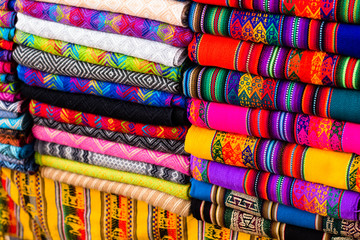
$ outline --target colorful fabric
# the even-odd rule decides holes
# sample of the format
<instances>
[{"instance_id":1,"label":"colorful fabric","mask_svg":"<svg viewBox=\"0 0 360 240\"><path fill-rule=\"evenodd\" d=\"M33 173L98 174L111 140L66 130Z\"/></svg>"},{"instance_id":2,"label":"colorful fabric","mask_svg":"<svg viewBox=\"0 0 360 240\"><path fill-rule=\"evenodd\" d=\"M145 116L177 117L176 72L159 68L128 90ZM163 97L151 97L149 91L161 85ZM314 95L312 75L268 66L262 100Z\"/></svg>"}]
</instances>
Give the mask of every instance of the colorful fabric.
<instances>
[{"instance_id":1,"label":"colorful fabric","mask_svg":"<svg viewBox=\"0 0 360 240\"><path fill-rule=\"evenodd\" d=\"M27 0L16 1L15 11L23 13L30 16L42 19L83 28L105 32L114 33L161 42L177 47L187 47L191 40L192 40L193 34L190 29L172 25L161 22L143 18L136 17L119 13L115 13L104 11L100 11L63 5Z\"/></svg>"},{"instance_id":2,"label":"colorful fabric","mask_svg":"<svg viewBox=\"0 0 360 240\"><path fill-rule=\"evenodd\" d=\"M22 99L22 95L21 97L20 93L14 94L0 92L0 101L14 102L18 101Z\"/></svg>"},{"instance_id":3,"label":"colorful fabric","mask_svg":"<svg viewBox=\"0 0 360 240\"><path fill-rule=\"evenodd\" d=\"M21 147L17 147L12 145L2 144L0 144L0 154L4 155L11 158L22 159L29 158L34 152L33 144L28 144Z\"/></svg>"},{"instance_id":4,"label":"colorful fabric","mask_svg":"<svg viewBox=\"0 0 360 240\"><path fill-rule=\"evenodd\" d=\"M135 147L149 149L161 152L168 153L184 155L188 155L184 149L184 141L180 141L176 140L160 138L147 137L130 134L123 133L100 129L77 125L58 122L51 119L43 118L34 116L34 124L37 125L51 128L67 132L74 134L97 138L109 141L126 144Z\"/></svg>"},{"instance_id":5,"label":"colorful fabric","mask_svg":"<svg viewBox=\"0 0 360 240\"><path fill-rule=\"evenodd\" d=\"M123 35L102 32L80 28L40 19L28 16L21 13L17 13L17 19L16 28L27 33L34 34L44 38L59 40L107 51L126 55L158 63L172 67L177 67L182 65L186 59L186 48L179 48L170 45L149 40L131 37Z\"/></svg>"},{"instance_id":6,"label":"colorful fabric","mask_svg":"<svg viewBox=\"0 0 360 240\"><path fill-rule=\"evenodd\" d=\"M71 124L95 128L117 132L126 133L140 136L178 140L185 140L185 138L188 128L184 126L174 127L147 125L139 123L119 120L113 118L109 118L97 115L85 113L68 109L53 106L32 100L30 103L29 112L35 116L50 119L54 121Z\"/></svg>"},{"instance_id":7,"label":"colorful fabric","mask_svg":"<svg viewBox=\"0 0 360 240\"><path fill-rule=\"evenodd\" d=\"M12 41L14 37L15 33L15 28L4 28L0 27L0 38L8 41Z\"/></svg>"},{"instance_id":8,"label":"colorful fabric","mask_svg":"<svg viewBox=\"0 0 360 240\"><path fill-rule=\"evenodd\" d=\"M360 194L352 191L338 189L315 183L308 182L297 179L249 169L231 166L211 161L203 160L195 157L191 157L191 162L190 166L192 175L196 180L210 183L232 190L249 195L291 206L308 212L340 219L359 221L359 216L358 210L359 206Z\"/></svg>"},{"instance_id":9,"label":"colorful fabric","mask_svg":"<svg viewBox=\"0 0 360 240\"><path fill-rule=\"evenodd\" d=\"M331 218L329 217L324 217L281 204L251 196L203 182L201 182L191 179L191 185L190 196L193 198L209 202L219 206L237 210L242 212L247 213L270 220L289 224L300 227L322 231L332 234L355 238L359 238L360 234L359 223L358 221L351 221Z\"/></svg>"},{"instance_id":10,"label":"colorful fabric","mask_svg":"<svg viewBox=\"0 0 360 240\"><path fill-rule=\"evenodd\" d=\"M84 136L73 134L35 125L32 130L35 138L42 141L55 143L75 148L79 148L85 150L97 153L116 157L134 161L139 161L157 165L173 169L185 174L189 176L189 157L187 156L163 153L151 150L138 148L127 145Z\"/></svg>"},{"instance_id":11,"label":"colorful fabric","mask_svg":"<svg viewBox=\"0 0 360 240\"><path fill-rule=\"evenodd\" d=\"M292 143L318 148L360 154L360 125L348 122L344 122L302 114L246 108L231 105L205 101L196 99L191 99L188 105L188 117L191 123L199 127L207 128L226 132L258 137L281 140Z\"/></svg>"},{"instance_id":12,"label":"colorful fabric","mask_svg":"<svg viewBox=\"0 0 360 240\"><path fill-rule=\"evenodd\" d=\"M0 118L0 129L5 129L18 130L20 131L28 129L32 124L32 119L30 115L26 113L24 113L19 117L15 119L12 119Z\"/></svg>"},{"instance_id":13,"label":"colorful fabric","mask_svg":"<svg viewBox=\"0 0 360 240\"><path fill-rule=\"evenodd\" d=\"M0 128L0 143L5 144L12 145L17 147L21 147L32 142L33 140L33 138L31 134L29 134L25 131L21 131L8 129Z\"/></svg>"},{"instance_id":14,"label":"colorful fabric","mask_svg":"<svg viewBox=\"0 0 360 240\"><path fill-rule=\"evenodd\" d=\"M0 110L0 118L18 118L20 114L18 113L11 112Z\"/></svg>"},{"instance_id":15,"label":"colorful fabric","mask_svg":"<svg viewBox=\"0 0 360 240\"><path fill-rule=\"evenodd\" d=\"M0 49L10 50L12 51L14 47L14 43L12 41L8 41L4 39L0 38Z\"/></svg>"},{"instance_id":16,"label":"colorful fabric","mask_svg":"<svg viewBox=\"0 0 360 240\"><path fill-rule=\"evenodd\" d=\"M196 34L189 47L189 56L192 61L204 66L216 66L232 70L236 70L262 76L298 81L320 85L325 85L346 88L360 89L359 75L360 69L360 60L351 57L329 54L324 52L294 49L283 47L276 47L263 44L237 40L229 38L207 34ZM207 50L212 48L212 52Z\"/></svg>"},{"instance_id":17,"label":"colorful fabric","mask_svg":"<svg viewBox=\"0 0 360 240\"><path fill-rule=\"evenodd\" d=\"M1 50L0 48L0 61L12 61L12 52L7 50Z\"/></svg>"},{"instance_id":18,"label":"colorful fabric","mask_svg":"<svg viewBox=\"0 0 360 240\"><path fill-rule=\"evenodd\" d=\"M0 110L13 112L18 113L22 113L26 111L27 111L29 102L25 100L20 100L22 101L15 102L13 103L4 101L0 101ZM0 86L2 86L1 83Z\"/></svg>"},{"instance_id":19,"label":"colorful fabric","mask_svg":"<svg viewBox=\"0 0 360 240\"><path fill-rule=\"evenodd\" d=\"M360 51L356 47L356 42L360 41L360 26L352 24L336 23L282 15L278 15L259 12L254 12L230 8L207 5L196 3L192 3L190 10L189 24L194 32L200 32L226 36L236 39L247 41L258 42L271 45L281 46L322 51L350 56L360 58Z\"/></svg>"},{"instance_id":20,"label":"colorful fabric","mask_svg":"<svg viewBox=\"0 0 360 240\"><path fill-rule=\"evenodd\" d=\"M15 10L14 9L15 1L17 0L0 0L0 10L9 11Z\"/></svg>"},{"instance_id":21,"label":"colorful fabric","mask_svg":"<svg viewBox=\"0 0 360 240\"><path fill-rule=\"evenodd\" d=\"M181 95L176 95L160 91L119 84L115 83L65 76L52 74L36 70L20 65L18 65L17 70L19 79L28 85L72 93L78 93L89 94L120 100L158 107L168 107L175 106L185 108L186 98ZM0 91L2 90L0 83Z\"/></svg>"},{"instance_id":22,"label":"colorful fabric","mask_svg":"<svg viewBox=\"0 0 360 240\"><path fill-rule=\"evenodd\" d=\"M359 105L360 93L359 91L344 89L340 89L322 86L318 86L269 78L265 78L246 73L217 68L196 66L185 71L183 85L184 94L189 97L199 98L208 101L223 102L239 106L301 113L351 122L360 123L360 109Z\"/></svg>"},{"instance_id":23,"label":"colorful fabric","mask_svg":"<svg viewBox=\"0 0 360 240\"><path fill-rule=\"evenodd\" d=\"M360 23L360 7L356 0L345 1L337 0L327 4L323 1L319 0L305 1L291 1L281 0L277 1L263 0L230 0L232 1L224 0L193 0L196 2L221 6L225 6L239 8L264 12L285 14L286 15L290 15L315 19L319 19L327 21L331 21L351 23Z\"/></svg>"},{"instance_id":24,"label":"colorful fabric","mask_svg":"<svg viewBox=\"0 0 360 240\"><path fill-rule=\"evenodd\" d=\"M13 41L19 44L53 54L59 56L75 59L76 60L109 67L142 73L161 76L178 82L181 78L182 67L169 67L164 65L117 53L107 52L102 50L74 44L57 40L44 38L17 30ZM0 38L0 48L2 46Z\"/></svg>"},{"instance_id":25,"label":"colorful fabric","mask_svg":"<svg viewBox=\"0 0 360 240\"><path fill-rule=\"evenodd\" d=\"M8 11L0 10L0 27L9 28L13 28L15 26L15 22L16 14L14 11Z\"/></svg>"},{"instance_id":26,"label":"colorful fabric","mask_svg":"<svg viewBox=\"0 0 360 240\"><path fill-rule=\"evenodd\" d=\"M24 173L29 174L33 174L37 172L39 168L39 166L35 163L34 159L27 161L23 164L18 164L5 161L2 161L0 158L0 167L18 171Z\"/></svg>"},{"instance_id":27,"label":"colorful fabric","mask_svg":"<svg viewBox=\"0 0 360 240\"><path fill-rule=\"evenodd\" d=\"M17 80L15 76L16 75L4 74L0 74L0 82L3 83L8 83L15 82Z\"/></svg>"},{"instance_id":28,"label":"colorful fabric","mask_svg":"<svg viewBox=\"0 0 360 240\"><path fill-rule=\"evenodd\" d=\"M13 51L13 59L18 63L27 67L53 74L68 76L98 80L128 85L163 91L176 94L180 93L180 83L156 75L139 73L89 63L78 61L70 58L66 58L20 45Z\"/></svg>"},{"instance_id":29,"label":"colorful fabric","mask_svg":"<svg viewBox=\"0 0 360 240\"><path fill-rule=\"evenodd\" d=\"M13 94L15 94L19 92L20 84L19 82L15 82L13 83L0 83L0 92L8 93Z\"/></svg>"},{"instance_id":30,"label":"colorful fabric","mask_svg":"<svg viewBox=\"0 0 360 240\"><path fill-rule=\"evenodd\" d=\"M14 74L15 72L15 64L12 62L0 61L0 73L3 74Z\"/></svg>"}]
</instances>

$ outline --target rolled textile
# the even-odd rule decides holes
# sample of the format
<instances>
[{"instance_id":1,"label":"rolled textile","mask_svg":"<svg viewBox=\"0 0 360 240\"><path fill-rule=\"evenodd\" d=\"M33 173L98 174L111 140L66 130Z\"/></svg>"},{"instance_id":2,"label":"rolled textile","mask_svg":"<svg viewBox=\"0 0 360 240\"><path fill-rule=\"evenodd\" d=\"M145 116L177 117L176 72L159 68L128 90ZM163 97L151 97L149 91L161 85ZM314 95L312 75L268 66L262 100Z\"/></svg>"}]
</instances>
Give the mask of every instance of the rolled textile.
<instances>
[{"instance_id":1,"label":"rolled textile","mask_svg":"<svg viewBox=\"0 0 360 240\"><path fill-rule=\"evenodd\" d=\"M7 74L0 74L0 82L3 83L8 83L15 82L17 80L15 75Z\"/></svg>"},{"instance_id":2,"label":"rolled textile","mask_svg":"<svg viewBox=\"0 0 360 240\"><path fill-rule=\"evenodd\" d=\"M16 24L16 28L22 31L40 36L44 38L54 39L82 45L106 51L118 53L158 63L173 67L177 67L183 64L187 55L186 49L175 47L170 45L149 40L111 33L107 33L70 26L59 23L39 19L25 15L21 13L17 13L18 20Z\"/></svg>"},{"instance_id":3,"label":"rolled textile","mask_svg":"<svg viewBox=\"0 0 360 240\"><path fill-rule=\"evenodd\" d=\"M95 152L88 151L78 148L74 148L67 146L54 143L39 141L37 140L35 143L34 150L42 155L47 155L92 165L116 170L148 176L161 179L172 182L182 184L187 184L191 181L189 176L172 169L151 164L144 162L131 161L126 159L95 153Z\"/></svg>"},{"instance_id":4,"label":"rolled textile","mask_svg":"<svg viewBox=\"0 0 360 240\"><path fill-rule=\"evenodd\" d=\"M240 72L217 68L196 66L185 71L183 85L184 94L189 97L200 98L207 101L225 102L230 104L263 109L302 113L328 118L358 123L360 123L360 92L355 90L341 89L314 85L262 77Z\"/></svg>"},{"instance_id":5,"label":"rolled textile","mask_svg":"<svg viewBox=\"0 0 360 240\"><path fill-rule=\"evenodd\" d=\"M40 2L45 2L61 4L83 8L86 8L104 11L119 13L151 19L179 26L187 26L188 22L187 17L189 6L189 2L187 1L159 0L139 0L135 2L131 0L125 0L121 1L113 0L107 0L106 2L99 0L92 1L91 3L86 0L43 0Z\"/></svg>"},{"instance_id":6,"label":"rolled textile","mask_svg":"<svg viewBox=\"0 0 360 240\"><path fill-rule=\"evenodd\" d=\"M0 110L13 112L18 113L22 113L28 110L29 101L27 100L19 100L21 101L13 102L14 103L4 101L0 101ZM1 87L1 83L0 85Z\"/></svg>"},{"instance_id":7,"label":"rolled textile","mask_svg":"<svg viewBox=\"0 0 360 240\"><path fill-rule=\"evenodd\" d=\"M12 11L8 11L0 10L0 27L9 28L14 28L15 24L16 14L16 12Z\"/></svg>"},{"instance_id":8,"label":"rolled textile","mask_svg":"<svg viewBox=\"0 0 360 240\"><path fill-rule=\"evenodd\" d=\"M18 171L23 173L30 174L34 174L38 171L39 167L35 162L33 158L32 160L24 162L26 163L24 164L20 164L12 163L5 161L0 160L0 167L2 167L2 172L5 168Z\"/></svg>"},{"instance_id":9,"label":"rolled textile","mask_svg":"<svg viewBox=\"0 0 360 240\"><path fill-rule=\"evenodd\" d=\"M5 162L12 163L19 165L24 165L29 161L34 161L33 155L28 158L23 159L19 159L7 156L8 155L0 154L0 160Z\"/></svg>"},{"instance_id":10,"label":"rolled textile","mask_svg":"<svg viewBox=\"0 0 360 240\"><path fill-rule=\"evenodd\" d=\"M105 81L140 87L163 91L176 94L180 92L180 85L179 83L166 78L151 74L145 74L93 64L59 56L20 45L13 51L13 59L19 64L38 70L54 74Z\"/></svg>"},{"instance_id":11,"label":"rolled textile","mask_svg":"<svg viewBox=\"0 0 360 240\"><path fill-rule=\"evenodd\" d=\"M48 167L41 167L40 171L42 177L50 179L54 181L68 184L73 186L80 187L97 190L103 192L119 195L130 198L146 202L151 205L155 207L159 207L165 210L172 212L181 216L190 216L190 201L184 200L168 194L155 190L138 186L115 182L105 180L86 176L68 172Z\"/></svg>"},{"instance_id":12,"label":"rolled textile","mask_svg":"<svg viewBox=\"0 0 360 240\"><path fill-rule=\"evenodd\" d=\"M3 74L14 74L15 72L15 64L13 62L1 61L0 62L0 73Z\"/></svg>"},{"instance_id":13,"label":"rolled textile","mask_svg":"<svg viewBox=\"0 0 360 240\"><path fill-rule=\"evenodd\" d=\"M55 157L35 153L35 162L41 166L45 166L79 174L85 174L83 175L101 179L118 182L145 187L160 191L177 197L182 199L189 200L188 192L190 185L186 185L174 183L160 179L152 177L110 169L77 162Z\"/></svg>"},{"instance_id":14,"label":"rolled textile","mask_svg":"<svg viewBox=\"0 0 360 240\"><path fill-rule=\"evenodd\" d=\"M360 50L357 50L356 43L360 41L360 26L352 24L328 22L297 17L264 13L207 5L196 3L192 3L189 16L189 24L194 32L200 32L226 36L236 39L255 42L260 42L265 44L322 51L350 56L360 58Z\"/></svg>"},{"instance_id":15,"label":"rolled textile","mask_svg":"<svg viewBox=\"0 0 360 240\"><path fill-rule=\"evenodd\" d=\"M310 1L291 1L291 2L284 0L273 1L267 0L236 0L232 1L222 0L193 0L196 2L221 6L225 6L271 13L277 13L315 19L319 19L327 21L331 21L351 23L360 23L360 16L359 14L360 8L356 0L345 1L337 0L333 1L330 5L320 0Z\"/></svg>"},{"instance_id":16,"label":"rolled textile","mask_svg":"<svg viewBox=\"0 0 360 240\"><path fill-rule=\"evenodd\" d=\"M148 137L106 130L84 126L64 123L55 121L51 119L43 118L34 116L34 124L37 125L51 128L67 132L74 134L97 138L109 141L126 144L135 147L149 149L161 152L168 153L184 155L188 155L184 149L184 141L160 138Z\"/></svg>"},{"instance_id":17,"label":"rolled textile","mask_svg":"<svg viewBox=\"0 0 360 240\"><path fill-rule=\"evenodd\" d=\"M276 174L292 177L308 181L322 184L341 189L346 189L359 192L360 190L358 171L360 174L360 156L355 154L337 152L307 147L275 140L265 139L248 136L223 132L192 126L188 131L185 142L185 151L197 157L230 165L255 169Z\"/></svg>"},{"instance_id":18,"label":"rolled textile","mask_svg":"<svg viewBox=\"0 0 360 240\"><path fill-rule=\"evenodd\" d=\"M17 69L18 78L26 84L32 86L44 88L71 93L80 93L87 94L125 101L158 107L170 107L175 106L183 108L186 108L186 100L185 96L172 94L166 92L131 86L114 83L95 80L52 74L32 69L18 64ZM2 90L0 82L0 91Z\"/></svg>"},{"instance_id":19,"label":"rolled textile","mask_svg":"<svg viewBox=\"0 0 360 240\"><path fill-rule=\"evenodd\" d=\"M3 49L12 51L14 47L14 42L5 40L5 39L0 38L0 49Z\"/></svg>"},{"instance_id":20,"label":"rolled textile","mask_svg":"<svg viewBox=\"0 0 360 240\"><path fill-rule=\"evenodd\" d=\"M231 105L205 101L196 99L191 99L188 105L188 118L192 124L201 127L213 129L226 132L271 139L275 139L307 146L338 151L360 154L360 125L349 122L342 122L331 119L302 114L298 114L276 111L272 111L235 106Z\"/></svg>"},{"instance_id":21,"label":"rolled textile","mask_svg":"<svg viewBox=\"0 0 360 240\"><path fill-rule=\"evenodd\" d=\"M2 144L0 144L0 154L11 158L22 159L28 158L34 153L33 144L28 144L21 147L17 147L12 145Z\"/></svg>"},{"instance_id":22,"label":"rolled textile","mask_svg":"<svg viewBox=\"0 0 360 240\"><path fill-rule=\"evenodd\" d=\"M184 140L188 129L186 126L170 127L158 125L151 125L119 120L117 119L104 117L99 115L89 114L64 108L61 108L32 100L30 103L30 107L29 112L35 116L50 119L57 122L84 126L117 132L126 133L141 136L177 140Z\"/></svg>"},{"instance_id":23,"label":"rolled textile","mask_svg":"<svg viewBox=\"0 0 360 240\"><path fill-rule=\"evenodd\" d=\"M12 61L12 52L7 50L4 50L0 49L0 61L6 61L4 62Z\"/></svg>"},{"instance_id":24,"label":"rolled textile","mask_svg":"<svg viewBox=\"0 0 360 240\"><path fill-rule=\"evenodd\" d=\"M175 126L190 125L186 115L186 110L181 108L162 108L144 105L128 102L89 95L79 94L74 94L39 88L32 87L22 84L21 93L26 97L45 103L51 104L59 107L68 108L83 112L90 113L107 117L114 118L141 123L148 124L170 126Z\"/></svg>"},{"instance_id":25,"label":"rolled textile","mask_svg":"<svg viewBox=\"0 0 360 240\"><path fill-rule=\"evenodd\" d=\"M17 0L0 0L0 10L9 11L15 10L14 9L15 1Z\"/></svg>"},{"instance_id":26,"label":"rolled textile","mask_svg":"<svg viewBox=\"0 0 360 240\"><path fill-rule=\"evenodd\" d=\"M236 70L262 76L286 79L319 85L337 86L338 87L360 89L360 83L358 80L360 72L360 60L351 57L329 54L324 52L294 49L283 47L278 47L244 41L241 41L229 38L207 34L196 34L189 47L189 56L192 61L204 66L216 66L232 70Z\"/></svg>"},{"instance_id":27,"label":"rolled textile","mask_svg":"<svg viewBox=\"0 0 360 240\"><path fill-rule=\"evenodd\" d=\"M196 219L221 226L222 227L226 227L232 230L246 233L262 237L270 237L275 239L284 240L288 239L293 240L297 240L307 239L316 240L331 239L331 234L311 229L307 229L284 223L273 221L241 211L219 206L208 202L195 199L191 199L191 212ZM250 221L253 224L249 224Z\"/></svg>"},{"instance_id":28,"label":"rolled textile","mask_svg":"<svg viewBox=\"0 0 360 240\"><path fill-rule=\"evenodd\" d=\"M262 199L220 187L207 183L198 181L194 179L191 179L191 183L190 196L193 198L213 203L222 207L225 207L237 210L267 219L290 224L296 226L327 232L331 234L344 236L346 237L359 238L360 234L359 227L360 222L356 221L351 221L340 219L336 219L329 217L324 217L281 204L270 201L262 200Z\"/></svg>"},{"instance_id":29,"label":"rolled textile","mask_svg":"<svg viewBox=\"0 0 360 240\"><path fill-rule=\"evenodd\" d=\"M18 101L22 99L22 97L20 93L13 94L9 93L6 93L0 92L0 101L14 102Z\"/></svg>"},{"instance_id":30,"label":"rolled textile","mask_svg":"<svg viewBox=\"0 0 360 240\"><path fill-rule=\"evenodd\" d=\"M0 118L18 118L20 114L18 113L12 112L1 110L0 111Z\"/></svg>"},{"instance_id":31,"label":"rolled textile","mask_svg":"<svg viewBox=\"0 0 360 240\"><path fill-rule=\"evenodd\" d=\"M0 38L8 41L12 41L14 37L15 33L15 28L4 28L0 27Z\"/></svg>"},{"instance_id":32,"label":"rolled textile","mask_svg":"<svg viewBox=\"0 0 360 240\"><path fill-rule=\"evenodd\" d=\"M14 119L0 118L0 129L5 129L18 130L20 131L25 130L32 125L32 120L31 116L27 113L25 113L20 116L20 117Z\"/></svg>"},{"instance_id":33,"label":"rolled textile","mask_svg":"<svg viewBox=\"0 0 360 240\"><path fill-rule=\"evenodd\" d=\"M26 131L13 130L9 129L0 128L0 143L5 144L21 147L32 142L33 140L33 138L31 134L30 134Z\"/></svg>"},{"instance_id":34,"label":"rolled textile","mask_svg":"<svg viewBox=\"0 0 360 240\"><path fill-rule=\"evenodd\" d=\"M19 44L53 54L59 56L70 58L81 61L103 66L143 73L161 76L178 82L181 78L182 67L171 67L145 60L117 53L107 52L102 50L74 44L57 40L43 38L38 36L23 32L17 29L15 34L14 41ZM0 40L0 48L1 46L1 38Z\"/></svg>"},{"instance_id":35,"label":"rolled textile","mask_svg":"<svg viewBox=\"0 0 360 240\"><path fill-rule=\"evenodd\" d=\"M145 162L173 169L185 174L189 176L189 157L187 156L163 153L151 150L138 148L127 145L84 136L73 134L35 125L32 130L35 138L42 141L55 143L75 148L79 148L101 154L122 158L129 160Z\"/></svg>"},{"instance_id":36,"label":"rolled textile","mask_svg":"<svg viewBox=\"0 0 360 240\"><path fill-rule=\"evenodd\" d=\"M302 180L274 174L259 171L251 169L241 168L201 159L191 156L190 161L190 170L193 176L196 180L210 183L245 194L280 203L288 206L292 206L296 208L323 216L327 216L340 219L344 219L358 221L359 217L358 208L359 208L360 194L356 192L346 190L342 190L315 183L307 182Z\"/></svg>"},{"instance_id":37,"label":"rolled textile","mask_svg":"<svg viewBox=\"0 0 360 240\"><path fill-rule=\"evenodd\" d=\"M20 83L18 82L15 82L11 83L0 83L0 92L14 94L18 93L20 88Z\"/></svg>"},{"instance_id":38,"label":"rolled textile","mask_svg":"<svg viewBox=\"0 0 360 240\"><path fill-rule=\"evenodd\" d=\"M136 17L119 13L114 13L106 11L101 11L57 4L47 3L29 0L17 0L15 7L15 11L37 18L73 26L110 33L114 33L165 43L179 48L187 47L191 40L192 40L193 34L191 30L187 28L172 25L157 21L144 18ZM81 21L75 19L75 17L80 17Z\"/></svg>"}]
</instances>

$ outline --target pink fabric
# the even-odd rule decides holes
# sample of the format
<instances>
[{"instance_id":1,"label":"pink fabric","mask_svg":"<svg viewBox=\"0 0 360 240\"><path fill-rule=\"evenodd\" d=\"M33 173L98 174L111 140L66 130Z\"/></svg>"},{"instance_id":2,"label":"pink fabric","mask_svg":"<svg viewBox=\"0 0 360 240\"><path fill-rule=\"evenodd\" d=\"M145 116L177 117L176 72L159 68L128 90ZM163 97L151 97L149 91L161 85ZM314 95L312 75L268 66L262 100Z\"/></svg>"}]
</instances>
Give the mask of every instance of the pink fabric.
<instances>
[{"instance_id":1,"label":"pink fabric","mask_svg":"<svg viewBox=\"0 0 360 240\"><path fill-rule=\"evenodd\" d=\"M0 99L1 101L14 102L22 99L20 93L14 94L0 92Z\"/></svg>"},{"instance_id":2,"label":"pink fabric","mask_svg":"<svg viewBox=\"0 0 360 240\"><path fill-rule=\"evenodd\" d=\"M347 122L345 125L342 137L342 144L344 152L352 152L357 154L360 155L360 125L358 124Z\"/></svg>"},{"instance_id":3,"label":"pink fabric","mask_svg":"<svg viewBox=\"0 0 360 240\"><path fill-rule=\"evenodd\" d=\"M98 153L130 160L145 162L174 169L187 175L190 175L189 164L189 157L179 155L162 153L156 151L139 148L127 145L104 140L69 133L45 127L34 125L33 129L32 129L34 137L42 141L51 142Z\"/></svg>"}]
</instances>

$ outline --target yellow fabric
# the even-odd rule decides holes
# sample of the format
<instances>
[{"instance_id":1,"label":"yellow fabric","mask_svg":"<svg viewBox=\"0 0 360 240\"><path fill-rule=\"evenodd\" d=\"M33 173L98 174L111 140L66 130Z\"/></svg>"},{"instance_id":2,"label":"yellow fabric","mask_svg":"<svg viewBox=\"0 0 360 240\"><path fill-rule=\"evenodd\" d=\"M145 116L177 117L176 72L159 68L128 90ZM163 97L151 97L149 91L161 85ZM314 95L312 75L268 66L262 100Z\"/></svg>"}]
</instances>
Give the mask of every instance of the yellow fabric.
<instances>
[{"instance_id":1,"label":"yellow fabric","mask_svg":"<svg viewBox=\"0 0 360 240\"><path fill-rule=\"evenodd\" d=\"M185 151L199 158L207 159L208 160L212 160L211 149L212 142L214 137L216 133L216 131L198 127L197 127L193 125L189 128L185 141Z\"/></svg>"}]
</instances>

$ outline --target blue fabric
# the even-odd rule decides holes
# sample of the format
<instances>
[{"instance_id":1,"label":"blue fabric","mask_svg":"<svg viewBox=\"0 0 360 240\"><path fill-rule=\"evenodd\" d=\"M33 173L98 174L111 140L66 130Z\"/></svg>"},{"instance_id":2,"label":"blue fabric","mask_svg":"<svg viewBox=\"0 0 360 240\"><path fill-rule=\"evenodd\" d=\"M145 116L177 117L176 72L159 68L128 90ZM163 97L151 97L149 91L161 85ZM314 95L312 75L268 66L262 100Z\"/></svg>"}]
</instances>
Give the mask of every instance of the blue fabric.
<instances>
[{"instance_id":1,"label":"blue fabric","mask_svg":"<svg viewBox=\"0 0 360 240\"><path fill-rule=\"evenodd\" d=\"M0 82L3 83L11 83L16 81L16 77L14 75L8 74L0 74Z\"/></svg>"},{"instance_id":2,"label":"blue fabric","mask_svg":"<svg viewBox=\"0 0 360 240\"><path fill-rule=\"evenodd\" d=\"M315 214L304 211L291 207L285 205L279 204L277 214L277 221L293 225L311 229L315 229L316 220L316 216Z\"/></svg>"},{"instance_id":3,"label":"blue fabric","mask_svg":"<svg viewBox=\"0 0 360 240\"><path fill-rule=\"evenodd\" d=\"M3 167L18 171L30 174L34 174L38 171L39 167L35 162L34 159L31 160L25 163L24 165L20 164L16 164L4 161L3 162L0 158L0 167Z\"/></svg>"},{"instance_id":4,"label":"blue fabric","mask_svg":"<svg viewBox=\"0 0 360 240\"><path fill-rule=\"evenodd\" d=\"M360 58L360 36L359 25L349 24L339 24L336 43L337 43L337 51L339 54L356 57L356 58ZM349 43L353 43L354 44L349 44Z\"/></svg>"},{"instance_id":5,"label":"blue fabric","mask_svg":"<svg viewBox=\"0 0 360 240\"><path fill-rule=\"evenodd\" d=\"M25 113L23 114L17 118L0 118L0 128L16 130L25 130L31 126L32 124L32 120L31 116L27 113Z\"/></svg>"},{"instance_id":6,"label":"blue fabric","mask_svg":"<svg viewBox=\"0 0 360 240\"><path fill-rule=\"evenodd\" d=\"M29 158L34 152L34 145L32 144L28 144L21 147L14 146L6 144L0 144L0 154L1 154L8 157L18 159L22 159Z\"/></svg>"},{"instance_id":7,"label":"blue fabric","mask_svg":"<svg viewBox=\"0 0 360 240\"><path fill-rule=\"evenodd\" d=\"M198 181L193 178L189 181L191 182L190 195L191 197L202 200L206 201L211 202L211 197L210 199L211 194L212 184Z\"/></svg>"},{"instance_id":8,"label":"blue fabric","mask_svg":"<svg viewBox=\"0 0 360 240\"><path fill-rule=\"evenodd\" d=\"M17 118L19 117L19 113L6 111L2 110L0 110L0 118Z\"/></svg>"},{"instance_id":9,"label":"blue fabric","mask_svg":"<svg viewBox=\"0 0 360 240\"><path fill-rule=\"evenodd\" d=\"M4 39L8 41L13 41L13 40L15 33L15 28L4 28L0 27L0 38Z\"/></svg>"}]
</instances>

